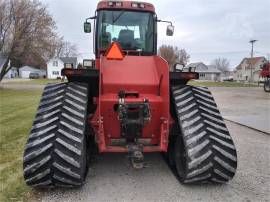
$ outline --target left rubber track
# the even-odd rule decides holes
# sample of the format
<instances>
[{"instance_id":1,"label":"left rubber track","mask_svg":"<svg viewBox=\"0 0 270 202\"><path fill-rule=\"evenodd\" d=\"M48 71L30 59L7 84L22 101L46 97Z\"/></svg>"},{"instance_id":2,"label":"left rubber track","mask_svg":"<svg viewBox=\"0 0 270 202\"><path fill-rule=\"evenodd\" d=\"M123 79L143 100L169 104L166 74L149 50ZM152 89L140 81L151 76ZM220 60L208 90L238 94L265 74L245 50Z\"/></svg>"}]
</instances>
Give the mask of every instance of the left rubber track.
<instances>
[{"instance_id":1,"label":"left rubber track","mask_svg":"<svg viewBox=\"0 0 270 202\"><path fill-rule=\"evenodd\" d=\"M88 87L86 84L69 82L71 83L49 84L45 87L31 131L25 149L23 163L25 181L29 186L42 188L53 187L77 187L83 185L87 171L86 136L85 137L88 99Z\"/></svg>"}]
</instances>

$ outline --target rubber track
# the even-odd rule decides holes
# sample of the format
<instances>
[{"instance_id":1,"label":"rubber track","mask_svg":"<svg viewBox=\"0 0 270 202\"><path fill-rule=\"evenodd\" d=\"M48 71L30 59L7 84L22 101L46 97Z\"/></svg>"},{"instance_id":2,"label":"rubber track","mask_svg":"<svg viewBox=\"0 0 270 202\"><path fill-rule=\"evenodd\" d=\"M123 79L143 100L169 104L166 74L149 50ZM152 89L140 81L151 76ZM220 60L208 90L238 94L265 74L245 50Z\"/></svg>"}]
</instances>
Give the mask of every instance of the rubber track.
<instances>
[{"instance_id":1,"label":"rubber track","mask_svg":"<svg viewBox=\"0 0 270 202\"><path fill-rule=\"evenodd\" d=\"M218 109L213 97L207 87L197 87L184 85L186 86L176 86L172 87L172 93L179 124L181 131L187 157L186 173L183 182L186 183L213 182L218 182L222 183L232 179L235 174L237 166L237 153L232 139L221 115Z\"/></svg>"},{"instance_id":2,"label":"rubber track","mask_svg":"<svg viewBox=\"0 0 270 202\"><path fill-rule=\"evenodd\" d=\"M74 187L81 186L84 180L86 163L85 155L85 131L88 96L88 89L87 85L79 83L62 83L60 84L50 84L45 87L36 116L25 149L23 165L24 171L24 177L27 184L34 187L53 187L57 186L64 187Z\"/></svg>"}]
</instances>

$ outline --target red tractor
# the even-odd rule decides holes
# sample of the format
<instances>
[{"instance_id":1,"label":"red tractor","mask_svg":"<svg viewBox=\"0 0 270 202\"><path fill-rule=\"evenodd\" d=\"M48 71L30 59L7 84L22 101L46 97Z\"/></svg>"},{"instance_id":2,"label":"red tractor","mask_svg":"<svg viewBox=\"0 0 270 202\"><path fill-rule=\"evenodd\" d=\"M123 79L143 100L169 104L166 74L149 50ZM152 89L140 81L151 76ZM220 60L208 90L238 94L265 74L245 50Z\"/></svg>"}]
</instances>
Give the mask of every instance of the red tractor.
<instances>
[{"instance_id":1,"label":"red tractor","mask_svg":"<svg viewBox=\"0 0 270 202\"><path fill-rule=\"evenodd\" d=\"M83 185L87 173L90 157L97 145L99 153L113 152L118 153L127 153L131 163L136 168L143 168L144 153L153 152L164 153L169 165L176 169L181 182L186 183L214 182L223 183L233 178L235 174L237 165L237 156L235 147L232 139L210 91L205 87L197 87L186 84L191 79L198 79L198 73L192 71L186 72L176 71L170 73L167 61L157 55L157 22L163 22L170 23L167 28L167 35L172 36L174 29L171 22L158 20L153 4L127 1L102 1L98 3L95 16L87 19L84 25L85 33L91 33L91 25L89 20L94 20L94 39L95 65L91 68L80 69L66 68L62 69L62 75L67 77L68 83L48 84L44 90L25 149L23 162L24 176L27 185L34 187L75 187Z\"/></svg>"},{"instance_id":2,"label":"red tractor","mask_svg":"<svg viewBox=\"0 0 270 202\"><path fill-rule=\"evenodd\" d=\"M265 79L264 82L264 91L266 92L270 92L270 62L266 62L268 63L265 63L260 73L260 76L264 78Z\"/></svg>"}]
</instances>

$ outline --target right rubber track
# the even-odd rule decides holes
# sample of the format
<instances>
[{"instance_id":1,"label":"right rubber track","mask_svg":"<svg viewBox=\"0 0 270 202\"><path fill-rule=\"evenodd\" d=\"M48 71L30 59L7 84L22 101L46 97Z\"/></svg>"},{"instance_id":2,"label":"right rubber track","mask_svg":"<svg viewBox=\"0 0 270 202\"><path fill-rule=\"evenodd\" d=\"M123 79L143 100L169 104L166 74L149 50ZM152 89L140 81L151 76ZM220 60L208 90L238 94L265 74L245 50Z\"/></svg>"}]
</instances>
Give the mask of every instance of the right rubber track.
<instances>
[{"instance_id":1,"label":"right rubber track","mask_svg":"<svg viewBox=\"0 0 270 202\"><path fill-rule=\"evenodd\" d=\"M63 83L59 84L50 84L45 87L36 116L29 137L28 141L25 147L24 159L23 160L24 176L26 183L30 186L43 188L46 187L77 187L82 185L84 181L87 172L86 167L86 146L85 135L87 114L88 94L88 87L86 84L78 83Z\"/></svg>"},{"instance_id":2,"label":"right rubber track","mask_svg":"<svg viewBox=\"0 0 270 202\"><path fill-rule=\"evenodd\" d=\"M232 179L235 174L237 165L237 156L235 147L232 139L221 115L218 109L213 97L208 89L204 87L185 86L176 86L172 88L173 101L178 122L178 131L174 128L174 134L177 133L176 137L172 138L175 142L175 155L181 148L183 154L179 154L178 156L184 155L184 162L177 159L175 160L178 171L182 172L180 177L182 182L187 183L214 182L226 182L231 179Z\"/></svg>"}]
</instances>

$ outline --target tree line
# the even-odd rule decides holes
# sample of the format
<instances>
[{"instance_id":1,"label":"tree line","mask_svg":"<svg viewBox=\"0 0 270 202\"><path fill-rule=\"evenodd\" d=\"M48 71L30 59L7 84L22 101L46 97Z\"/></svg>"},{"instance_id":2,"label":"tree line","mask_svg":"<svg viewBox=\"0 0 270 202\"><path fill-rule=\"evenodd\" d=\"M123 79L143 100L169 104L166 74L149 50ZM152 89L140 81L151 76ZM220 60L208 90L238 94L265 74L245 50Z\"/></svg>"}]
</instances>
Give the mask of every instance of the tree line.
<instances>
[{"instance_id":1,"label":"tree line","mask_svg":"<svg viewBox=\"0 0 270 202\"><path fill-rule=\"evenodd\" d=\"M65 38L58 36L56 24L52 16L48 11L47 7L37 0L0 0L0 56L7 58L7 59L0 73L0 82L11 67L20 67L23 65L27 65L34 66L41 69L46 67L46 61L53 57L62 57L77 56L77 46L63 39Z\"/></svg>"}]
</instances>

